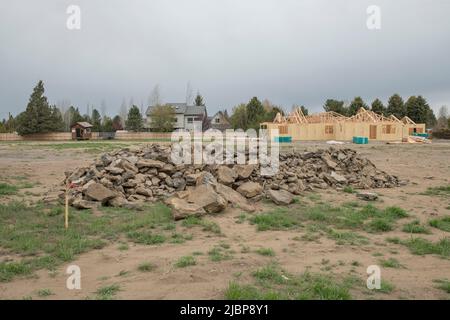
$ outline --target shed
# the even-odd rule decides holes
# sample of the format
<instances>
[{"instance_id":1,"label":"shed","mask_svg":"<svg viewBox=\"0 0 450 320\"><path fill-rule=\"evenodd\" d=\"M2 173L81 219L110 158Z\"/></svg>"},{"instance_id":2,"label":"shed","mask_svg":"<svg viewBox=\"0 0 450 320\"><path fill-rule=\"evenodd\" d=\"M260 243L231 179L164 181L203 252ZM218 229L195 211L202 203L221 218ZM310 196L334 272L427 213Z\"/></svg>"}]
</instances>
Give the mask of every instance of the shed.
<instances>
[{"instance_id":1,"label":"shed","mask_svg":"<svg viewBox=\"0 0 450 320\"><path fill-rule=\"evenodd\" d=\"M94 126L87 122L78 122L71 126L72 140L88 140L92 138L92 133L91 128Z\"/></svg>"}]
</instances>

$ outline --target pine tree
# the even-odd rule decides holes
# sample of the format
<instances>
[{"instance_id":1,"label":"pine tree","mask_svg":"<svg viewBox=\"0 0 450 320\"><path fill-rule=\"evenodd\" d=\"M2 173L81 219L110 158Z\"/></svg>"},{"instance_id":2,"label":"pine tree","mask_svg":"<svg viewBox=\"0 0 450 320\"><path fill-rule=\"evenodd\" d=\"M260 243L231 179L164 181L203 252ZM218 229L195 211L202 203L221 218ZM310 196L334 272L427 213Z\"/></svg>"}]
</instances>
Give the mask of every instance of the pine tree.
<instances>
[{"instance_id":1,"label":"pine tree","mask_svg":"<svg viewBox=\"0 0 450 320\"><path fill-rule=\"evenodd\" d=\"M347 116L351 116L356 115L358 111L362 108L366 109L368 108L366 103L364 102L362 98L358 96L359 97L355 97L353 101L350 104L348 108Z\"/></svg>"},{"instance_id":2,"label":"pine tree","mask_svg":"<svg viewBox=\"0 0 450 320\"><path fill-rule=\"evenodd\" d=\"M388 105L386 111L386 115L393 115L397 117L399 119L403 118L406 114L406 108L403 100L400 95L396 94L395 94L389 98Z\"/></svg>"},{"instance_id":3,"label":"pine tree","mask_svg":"<svg viewBox=\"0 0 450 320\"><path fill-rule=\"evenodd\" d=\"M20 114L17 118L17 132L21 135L50 132L53 131L54 125L52 115L52 110L48 103L47 98L44 94L45 91L43 81L40 80L34 88L25 111Z\"/></svg>"},{"instance_id":4,"label":"pine tree","mask_svg":"<svg viewBox=\"0 0 450 320\"><path fill-rule=\"evenodd\" d=\"M250 128L258 129L259 127L259 123L264 117L265 113L264 108L262 104L258 99L257 97L253 97L249 102L246 107L247 111L247 117L248 123L247 127Z\"/></svg>"},{"instance_id":5,"label":"pine tree","mask_svg":"<svg viewBox=\"0 0 450 320\"><path fill-rule=\"evenodd\" d=\"M120 116L118 115L117 115L113 118L112 122L113 120L113 127L114 131L121 130L123 130L122 122L123 124L123 122Z\"/></svg>"},{"instance_id":6,"label":"pine tree","mask_svg":"<svg viewBox=\"0 0 450 320\"><path fill-rule=\"evenodd\" d=\"M377 98L372 102L371 107L371 111L372 111L378 114L382 115L386 115L386 109L384 105L383 104L380 99Z\"/></svg>"},{"instance_id":7,"label":"pine tree","mask_svg":"<svg viewBox=\"0 0 450 320\"><path fill-rule=\"evenodd\" d=\"M200 93L201 92L198 92L195 98L194 102L195 106L205 106L205 103L203 98Z\"/></svg>"},{"instance_id":8,"label":"pine tree","mask_svg":"<svg viewBox=\"0 0 450 320\"><path fill-rule=\"evenodd\" d=\"M91 119L91 123L93 126L92 131L97 132L101 131L102 127L102 119L100 114L98 110L94 108L92 111Z\"/></svg>"},{"instance_id":9,"label":"pine tree","mask_svg":"<svg viewBox=\"0 0 450 320\"><path fill-rule=\"evenodd\" d=\"M344 101L342 101L331 99L327 99L323 107L326 112L335 112L345 116L348 114L348 110L347 109L344 105Z\"/></svg>"},{"instance_id":10,"label":"pine tree","mask_svg":"<svg viewBox=\"0 0 450 320\"><path fill-rule=\"evenodd\" d=\"M139 109L137 106L133 105L130 109L128 113L128 116L126 122L126 126L127 130L129 130L137 132L141 131L143 127L143 119Z\"/></svg>"},{"instance_id":11,"label":"pine tree","mask_svg":"<svg viewBox=\"0 0 450 320\"><path fill-rule=\"evenodd\" d=\"M408 117L412 120L417 123L427 123L429 119L430 114L429 116L430 109L426 101L423 97L419 96L418 97L414 96L411 96L407 101L405 105L406 107L406 113Z\"/></svg>"}]
</instances>

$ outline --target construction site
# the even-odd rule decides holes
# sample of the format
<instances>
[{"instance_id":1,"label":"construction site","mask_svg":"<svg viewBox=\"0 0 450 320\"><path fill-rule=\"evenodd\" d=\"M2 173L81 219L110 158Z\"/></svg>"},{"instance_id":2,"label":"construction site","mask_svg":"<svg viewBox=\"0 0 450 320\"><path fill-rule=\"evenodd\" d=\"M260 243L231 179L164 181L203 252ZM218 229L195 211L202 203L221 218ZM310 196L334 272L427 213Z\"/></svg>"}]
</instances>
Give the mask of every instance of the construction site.
<instances>
[{"instance_id":1,"label":"construction site","mask_svg":"<svg viewBox=\"0 0 450 320\"><path fill-rule=\"evenodd\" d=\"M277 114L273 122L265 122L261 124L261 129L267 129L270 133L271 137L283 137L293 141L310 141L333 140L346 141L351 140L355 137L366 137L370 140L381 141L402 141L407 142L408 137L412 136L425 134L426 129L423 123L416 123L407 117L399 119L393 115L386 117L366 109L362 108L353 116L347 117L335 112L325 112L308 115L304 115L300 108L296 108L288 115L284 116L280 113ZM277 128L279 133L274 132Z\"/></svg>"}]
</instances>

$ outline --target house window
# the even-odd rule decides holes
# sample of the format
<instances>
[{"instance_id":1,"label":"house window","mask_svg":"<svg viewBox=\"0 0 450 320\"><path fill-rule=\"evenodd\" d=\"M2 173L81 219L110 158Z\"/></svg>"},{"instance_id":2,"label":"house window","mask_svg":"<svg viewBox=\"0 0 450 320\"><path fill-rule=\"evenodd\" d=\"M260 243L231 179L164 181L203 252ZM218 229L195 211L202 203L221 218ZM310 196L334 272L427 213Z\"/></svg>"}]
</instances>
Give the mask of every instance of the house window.
<instances>
[{"instance_id":1,"label":"house window","mask_svg":"<svg viewBox=\"0 0 450 320\"><path fill-rule=\"evenodd\" d=\"M192 124L193 122L193 118L189 117L188 119L187 117L187 122L188 124Z\"/></svg>"},{"instance_id":2,"label":"house window","mask_svg":"<svg viewBox=\"0 0 450 320\"><path fill-rule=\"evenodd\" d=\"M394 126L392 125L383 125L382 129L382 133L385 134L395 134L396 131Z\"/></svg>"},{"instance_id":3,"label":"house window","mask_svg":"<svg viewBox=\"0 0 450 320\"><path fill-rule=\"evenodd\" d=\"M280 125L279 127L278 125L279 133L280 134L287 134L288 132L288 127L285 125Z\"/></svg>"},{"instance_id":4,"label":"house window","mask_svg":"<svg viewBox=\"0 0 450 320\"><path fill-rule=\"evenodd\" d=\"M215 118L215 122L216 124L220 123L220 118Z\"/></svg>"},{"instance_id":5,"label":"house window","mask_svg":"<svg viewBox=\"0 0 450 320\"><path fill-rule=\"evenodd\" d=\"M267 129L267 125L263 124L259 127L262 129Z\"/></svg>"},{"instance_id":6,"label":"house window","mask_svg":"<svg viewBox=\"0 0 450 320\"><path fill-rule=\"evenodd\" d=\"M325 134L333 134L334 132L334 127L331 125L326 125L325 128Z\"/></svg>"}]
</instances>

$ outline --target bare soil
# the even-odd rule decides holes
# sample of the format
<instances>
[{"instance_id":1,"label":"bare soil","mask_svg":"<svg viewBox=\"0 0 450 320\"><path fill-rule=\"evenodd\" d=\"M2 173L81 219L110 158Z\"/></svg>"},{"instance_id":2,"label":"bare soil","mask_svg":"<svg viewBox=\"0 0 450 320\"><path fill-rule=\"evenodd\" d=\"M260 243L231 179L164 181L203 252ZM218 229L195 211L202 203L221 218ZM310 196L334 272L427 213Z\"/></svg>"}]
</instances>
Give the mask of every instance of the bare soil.
<instances>
[{"instance_id":1,"label":"bare soil","mask_svg":"<svg viewBox=\"0 0 450 320\"><path fill-rule=\"evenodd\" d=\"M410 235L401 231L401 225L408 221L418 219L425 224L431 218L450 215L450 198L421 195L428 187L450 184L450 143L437 141L430 145L390 145L379 143L362 146L349 144L344 146L356 149L379 168L409 181L407 186L397 188L372 190L380 194L380 199L373 204L381 208L394 205L405 209L412 217L400 223L394 231L377 234L363 234L370 240L368 245L337 245L335 241L323 237L316 241L297 241L306 230L272 231L257 232L256 227L248 222L236 223L240 210L229 208L224 213L208 218L220 225L223 235L214 235L195 228L189 230L194 238L181 244L137 245L130 242L128 250L119 250L119 243L113 243L102 249L82 254L74 261L58 267L56 273L41 269L34 276L0 283L0 299L19 299L26 297L41 299L37 292L42 289L50 289L53 294L46 299L82 299L95 298L95 291L104 285L119 284L121 289L115 298L122 299L222 299L229 282L233 280L243 283L251 281L251 272L273 260L290 273L301 273L307 270L321 272L327 264L335 275L352 273L365 281L367 266L377 264L380 258L373 254L383 254L382 258L394 257L402 264L404 268L382 268L382 277L394 285L395 289L389 294L370 294L363 290L352 290L352 297L359 299L448 299L449 295L435 286L434 279L450 279L450 260L432 255L419 256L413 254L403 245L386 242L386 237L398 237L406 240ZM0 202L5 203L12 200L22 200L31 204L45 197L54 197L58 192L58 186L66 171L91 162L97 155L82 149L63 149L41 146L37 143L0 143L0 181L14 181L15 177L25 177L34 186L22 190L17 195L0 197ZM306 194L299 199L309 202L319 201L336 205L351 201L357 201L355 195L332 190L317 191L321 200L311 200ZM75 264L81 268L82 290L67 290L66 285L66 267ZM227 243L233 251L232 259L216 262L210 261L207 252L220 243ZM189 255L197 251L204 254L196 256L197 264L186 268L175 268L174 263L182 256ZM301 150L306 149L310 150L329 147L324 143L301 143L292 147ZM434 242L450 234L433 228L432 234L419 236ZM136 267L145 261L155 264L157 268L150 272L141 272ZM263 247L275 250L275 258L258 255L255 250ZM0 248L0 261L15 259L14 255ZM258 206L258 213L275 207L262 201Z\"/></svg>"}]
</instances>

